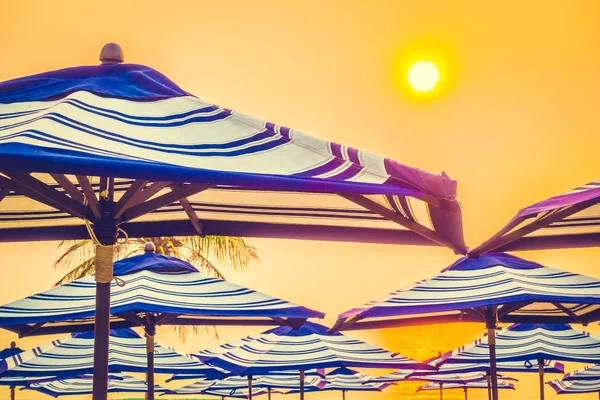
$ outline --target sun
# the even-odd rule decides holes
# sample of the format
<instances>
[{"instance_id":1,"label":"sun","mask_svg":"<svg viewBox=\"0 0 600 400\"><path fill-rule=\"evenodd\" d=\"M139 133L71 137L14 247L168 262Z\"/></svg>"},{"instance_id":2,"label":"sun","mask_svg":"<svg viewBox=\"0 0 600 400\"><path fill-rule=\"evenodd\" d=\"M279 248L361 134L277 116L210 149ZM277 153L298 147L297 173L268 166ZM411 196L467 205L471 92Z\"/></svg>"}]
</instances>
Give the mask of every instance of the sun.
<instances>
[{"instance_id":1,"label":"sun","mask_svg":"<svg viewBox=\"0 0 600 400\"><path fill-rule=\"evenodd\" d=\"M433 62L421 60L423 61L418 61L411 65L407 74L407 80L411 87L415 90L422 93L429 92L436 87L440 79L440 75L438 67Z\"/></svg>"}]
</instances>

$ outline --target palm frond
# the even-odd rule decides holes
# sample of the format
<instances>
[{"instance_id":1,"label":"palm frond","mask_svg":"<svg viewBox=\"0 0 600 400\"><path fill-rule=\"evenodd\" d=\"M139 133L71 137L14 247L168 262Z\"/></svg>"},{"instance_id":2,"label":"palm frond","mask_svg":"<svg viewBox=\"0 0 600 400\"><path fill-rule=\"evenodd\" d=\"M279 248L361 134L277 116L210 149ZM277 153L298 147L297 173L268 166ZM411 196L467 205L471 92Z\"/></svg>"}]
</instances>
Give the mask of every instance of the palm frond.
<instances>
[{"instance_id":1,"label":"palm frond","mask_svg":"<svg viewBox=\"0 0 600 400\"><path fill-rule=\"evenodd\" d=\"M84 277L95 273L94 258L89 259L85 260L66 274L58 281L54 285L55 287Z\"/></svg>"},{"instance_id":2,"label":"palm frond","mask_svg":"<svg viewBox=\"0 0 600 400\"><path fill-rule=\"evenodd\" d=\"M203 326L195 326L179 325L177 326L173 326L173 330L178 333L179 339L185 344L188 336L191 332L194 335L198 335L201 331L206 334L211 335L215 338L219 339L218 331L216 326L211 326L207 325Z\"/></svg>"},{"instance_id":3,"label":"palm frond","mask_svg":"<svg viewBox=\"0 0 600 400\"><path fill-rule=\"evenodd\" d=\"M206 259L213 257L220 263L224 263L235 270L244 270L259 260L257 249L242 238L238 237L210 236L201 237L195 236L182 238L186 245L191 248L193 252Z\"/></svg>"}]
</instances>

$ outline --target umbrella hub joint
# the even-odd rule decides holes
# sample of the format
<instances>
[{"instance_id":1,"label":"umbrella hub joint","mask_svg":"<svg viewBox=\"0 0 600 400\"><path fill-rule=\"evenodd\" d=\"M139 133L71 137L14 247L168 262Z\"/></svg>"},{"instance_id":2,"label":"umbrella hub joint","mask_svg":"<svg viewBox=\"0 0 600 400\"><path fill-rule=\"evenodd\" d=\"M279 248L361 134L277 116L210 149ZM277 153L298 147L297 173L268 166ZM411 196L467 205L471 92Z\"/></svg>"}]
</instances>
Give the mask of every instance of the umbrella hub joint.
<instances>
[{"instance_id":1,"label":"umbrella hub joint","mask_svg":"<svg viewBox=\"0 0 600 400\"><path fill-rule=\"evenodd\" d=\"M94 220L93 226L93 230L99 242L104 245L112 245L116 243L118 234L118 229L117 222L114 217L113 209L114 203L109 201L101 201L100 203L102 207L101 217Z\"/></svg>"}]
</instances>

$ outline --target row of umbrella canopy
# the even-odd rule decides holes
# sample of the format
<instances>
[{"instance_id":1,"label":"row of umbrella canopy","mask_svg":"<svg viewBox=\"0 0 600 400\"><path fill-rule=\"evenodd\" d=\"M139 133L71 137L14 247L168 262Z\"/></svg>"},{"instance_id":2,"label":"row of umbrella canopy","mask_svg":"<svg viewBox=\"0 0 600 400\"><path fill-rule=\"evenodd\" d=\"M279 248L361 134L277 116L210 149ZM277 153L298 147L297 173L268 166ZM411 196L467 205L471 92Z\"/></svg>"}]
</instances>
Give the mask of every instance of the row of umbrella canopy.
<instances>
[{"instance_id":1,"label":"row of umbrella canopy","mask_svg":"<svg viewBox=\"0 0 600 400\"><path fill-rule=\"evenodd\" d=\"M141 65L123 64L122 51L112 43L103 50L101 66L71 68L0 83L0 241L80 239L91 237L96 245L96 277L68 290L80 290L81 307L58 306L59 301L44 305L46 299L33 297L22 303L3 308L0 324L23 336L94 329L94 399L105 400L109 378L109 328L143 326L149 339L146 350L148 365L153 366L153 338L156 325L177 324L285 324L296 328L307 318L323 316L318 312L254 292L232 291L232 300L242 292L262 305L256 314L241 309L240 302L218 303L201 293L191 303L175 297L175 288L196 271L177 267L175 271L121 270L113 267L113 248L120 228L132 237L201 234L297 238L447 246L461 255L466 253L455 181L444 175L433 175L363 151L313 138L300 132L210 104L187 93L159 72ZM559 240L572 246L597 245L599 187L594 183L522 210L500 233L434 278L393 294L388 299L342 314L334 330L436 322L485 321L491 339L498 322L590 323L598 319L598 281L555 270L489 250L556 246ZM489 345L491 383L497 400L495 342ZM121 288L113 282L114 276L128 276L129 284ZM157 282L158 290L142 289L146 285L132 287L135 282ZM227 298L227 289L216 288L212 298ZM58 288L51 299L67 295ZM450 283L456 290L437 290Z\"/></svg>"}]
</instances>

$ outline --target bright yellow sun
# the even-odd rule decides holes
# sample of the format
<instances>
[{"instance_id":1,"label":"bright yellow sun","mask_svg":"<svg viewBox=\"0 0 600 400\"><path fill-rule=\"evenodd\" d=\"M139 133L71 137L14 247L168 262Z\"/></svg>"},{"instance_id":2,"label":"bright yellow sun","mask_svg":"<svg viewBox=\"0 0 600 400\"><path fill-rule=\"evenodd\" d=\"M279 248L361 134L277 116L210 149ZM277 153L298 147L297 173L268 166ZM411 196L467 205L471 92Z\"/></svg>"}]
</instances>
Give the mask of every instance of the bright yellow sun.
<instances>
[{"instance_id":1,"label":"bright yellow sun","mask_svg":"<svg viewBox=\"0 0 600 400\"><path fill-rule=\"evenodd\" d=\"M410 85L413 89L419 92L428 92L434 89L440 80L440 75L438 67L433 62L427 61L417 61L408 70L407 78Z\"/></svg>"}]
</instances>

